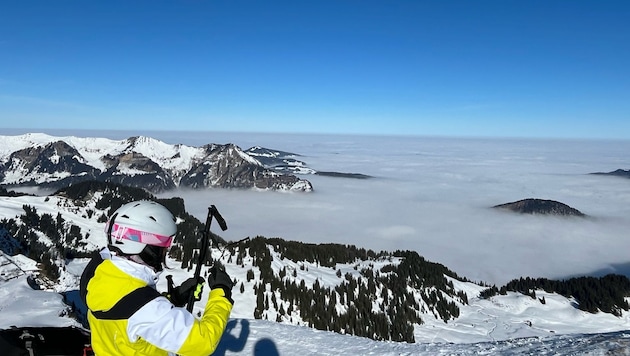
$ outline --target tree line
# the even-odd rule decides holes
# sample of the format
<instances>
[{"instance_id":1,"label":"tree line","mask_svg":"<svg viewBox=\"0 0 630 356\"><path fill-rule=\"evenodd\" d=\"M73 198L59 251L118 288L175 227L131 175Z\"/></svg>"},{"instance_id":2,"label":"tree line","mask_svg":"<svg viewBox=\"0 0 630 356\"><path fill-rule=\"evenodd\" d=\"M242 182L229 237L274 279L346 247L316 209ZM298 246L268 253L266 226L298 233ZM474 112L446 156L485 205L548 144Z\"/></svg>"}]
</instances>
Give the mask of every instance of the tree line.
<instances>
[{"instance_id":1,"label":"tree line","mask_svg":"<svg viewBox=\"0 0 630 356\"><path fill-rule=\"evenodd\" d=\"M544 278L530 278L530 277L515 279L500 288L493 286L483 291L480 296L484 298L489 298L495 295L500 294L505 295L508 291L517 292L536 298L535 290L543 290L548 293L556 293L569 298L574 298L577 303L577 307L581 310L592 313L600 311L618 316L621 316L622 310L628 311L630 307L626 298L630 293L630 279L621 275L610 274L599 278L593 277L579 277L566 280L552 280ZM540 298L541 304L545 300Z\"/></svg>"}]
</instances>

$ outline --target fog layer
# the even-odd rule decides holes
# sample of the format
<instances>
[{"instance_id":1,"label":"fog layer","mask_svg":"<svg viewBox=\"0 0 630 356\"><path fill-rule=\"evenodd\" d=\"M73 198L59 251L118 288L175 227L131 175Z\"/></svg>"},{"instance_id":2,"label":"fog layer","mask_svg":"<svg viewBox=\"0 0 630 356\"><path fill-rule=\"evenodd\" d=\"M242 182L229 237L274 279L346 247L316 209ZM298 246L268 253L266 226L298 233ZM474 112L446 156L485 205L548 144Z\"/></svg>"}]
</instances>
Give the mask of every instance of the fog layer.
<instances>
[{"instance_id":1,"label":"fog layer","mask_svg":"<svg viewBox=\"0 0 630 356\"><path fill-rule=\"evenodd\" d=\"M229 240L262 235L306 242L351 244L375 250L413 249L429 260L443 264L457 273L472 280L500 284L521 276L560 278L598 272L621 272L630 260L630 179L587 174L629 168L630 141L591 141L502 139L458 139L415 137L324 136L310 135L223 133L148 132L140 134L157 138L172 144L179 143L198 146L210 143L234 143L245 149L255 145L302 154L301 159L316 170L367 174L375 178L366 180L318 176L301 176L313 182L314 193L288 193L237 190L175 191L163 194L183 196L189 211L204 222L208 205L215 204L228 223L229 229L220 235ZM565 203L590 216L586 219L523 215L491 209L492 206L526 198L552 199ZM119 139L140 133L103 132L89 135Z\"/></svg>"},{"instance_id":2,"label":"fog layer","mask_svg":"<svg viewBox=\"0 0 630 356\"><path fill-rule=\"evenodd\" d=\"M229 223L229 230L222 234L229 240L258 235L318 243L332 242L355 245L375 250L411 249L432 261L442 263L460 275L476 281L500 284L521 276L561 278L600 271L621 272L613 266L628 262L630 219L630 180L616 177L593 175L587 173L628 168L627 154L630 150L630 142L608 141L497 140L394 137L307 136L224 134L208 134L206 142L233 142L244 148L256 145L302 154L302 159L311 167L318 170L368 174L376 178L365 180L316 176L304 176L314 184L315 192L307 194L247 191L217 190L173 193L185 197L188 210L202 220L209 204L215 204ZM489 208L495 205L527 198L551 199L565 203L590 216L586 219L545 216L521 215Z\"/></svg>"}]
</instances>

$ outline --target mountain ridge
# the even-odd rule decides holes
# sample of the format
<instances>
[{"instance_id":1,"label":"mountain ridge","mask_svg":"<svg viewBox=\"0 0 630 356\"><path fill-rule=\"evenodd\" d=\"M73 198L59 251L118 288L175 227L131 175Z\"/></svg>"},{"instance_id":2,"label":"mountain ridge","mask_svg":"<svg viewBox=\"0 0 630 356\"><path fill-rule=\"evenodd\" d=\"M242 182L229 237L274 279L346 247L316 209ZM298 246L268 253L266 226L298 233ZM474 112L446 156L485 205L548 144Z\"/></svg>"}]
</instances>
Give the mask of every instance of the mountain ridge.
<instances>
[{"instance_id":1,"label":"mountain ridge","mask_svg":"<svg viewBox=\"0 0 630 356\"><path fill-rule=\"evenodd\" d=\"M101 138L57 137L44 134L26 134L18 136L0 136L5 144L0 151L0 183L9 186L35 186L56 189L85 180L100 180L144 188L152 192L159 192L179 187L200 188L229 188L309 192L314 189L308 180L302 179L287 171L275 170L266 166L234 144L207 144L200 147L187 146L182 144L171 145L149 137L134 136L124 140L113 140Z\"/></svg>"}]
</instances>

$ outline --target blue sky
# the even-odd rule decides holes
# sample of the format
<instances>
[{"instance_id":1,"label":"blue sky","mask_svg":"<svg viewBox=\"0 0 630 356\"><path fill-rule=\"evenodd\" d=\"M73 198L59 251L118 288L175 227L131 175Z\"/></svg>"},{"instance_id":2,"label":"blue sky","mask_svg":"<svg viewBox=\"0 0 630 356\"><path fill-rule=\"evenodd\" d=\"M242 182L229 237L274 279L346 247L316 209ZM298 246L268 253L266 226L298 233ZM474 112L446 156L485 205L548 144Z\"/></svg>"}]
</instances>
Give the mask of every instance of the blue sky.
<instances>
[{"instance_id":1,"label":"blue sky","mask_svg":"<svg viewBox=\"0 0 630 356\"><path fill-rule=\"evenodd\" d=\"M34 128L331 133L458 136L480 136L588 138L630 138L630 2L624 1L229 1L15 1L3 2L0 14L0 128Z\"/></svg>"}]
</instances>

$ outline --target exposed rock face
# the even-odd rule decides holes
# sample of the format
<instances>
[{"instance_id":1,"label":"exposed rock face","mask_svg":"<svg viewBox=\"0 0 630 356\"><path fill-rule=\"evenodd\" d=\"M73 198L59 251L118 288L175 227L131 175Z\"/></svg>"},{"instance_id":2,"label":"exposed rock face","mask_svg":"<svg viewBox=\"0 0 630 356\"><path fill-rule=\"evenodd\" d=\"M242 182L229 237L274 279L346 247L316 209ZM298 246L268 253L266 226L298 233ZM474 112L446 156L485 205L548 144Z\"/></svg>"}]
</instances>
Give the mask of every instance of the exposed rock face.
<instances>
[{"instance_id":1,"label":"exposed rock face","mask_svg":"<svg viewBox=\"0 0 630 356\"><path fill-rule=\"evenodd\" d=\"M123 153L117 156L109 156L102 159L107 163L108 169L99 176L99 180L112 182L134 187L141 187L151 191L161 191L171 189L176 187L169 173L158 164L142 154L133 151L128 153Z\"/></svg>"},{"instance_id":2,"label":"exposed rock face","mask_svg":"<svg viewBox=\"0 0 630 356\"><path fill-rule=\"evenodd\" d=\"M196 165L181 178L179 185L183 187L197 188L208 186L227 188L251 188L275 190L290 190L311 191L312 187L310 183L290 174L280 173L267 168L258 161L241 150L233 144L219 145L204 146L208 159Z\"/></svg>"},{"instance_id":3,"label":"exposed rock face","mask_svg":"<svg viewBox=\"0 0 630 356\"><path fill-rule=\"evenodd\" d=\"M14 152L9 157L8 161L4 166L3 173L3 179L9 175L16 180L16 183L25 183L44 184L49 181L53 180L60 181L68 180L71 176L81 176L87 179L94 178L98 173L96 169L87 164L81 154L75 149L62 141L56 141L40 147L31 147Z\"/></svg>"},{"instance_id":4,"label":"exposed rock face","mask_svg":"<svg viewBox=\"0 0 630 356\"><path fill-rule=\"evenodd\" d=\"M531 198L494 206L493 208L497 208L509 210L519 213L528 214L543 214L548 215L571 216L577 216L582 217L587 216L580 211L560 202L551 200L535 199Z\"/></svg>"},{"instance_id":5,"label":"exposed rock face","mask_svg":"<svg viewBox=\"0 0 630 356\"><path fill-rule=\"evenodd\" d=\"M146 189L152 192L159 192L177 187L202 188L214 187L227 188L301 191L307 192L313 190L311 182L299 178L290 173L271 169L233 144L219 145L211 144L200 147L193 147L181 145L169 145L160 141L145 137L134 137L121 141L102 139L93 139L93 144L85 139L72 137L68 142L44 135L43 140L50 139L52 141L42 144L24 143L17 139L10 140L27 148L18 149L4 157L0 157L0 184L23 186L38 186L57 189L79 182L88 180L107 181ZM34 137L25 135L24 140Z\"/></svg>"}]
</instances>

